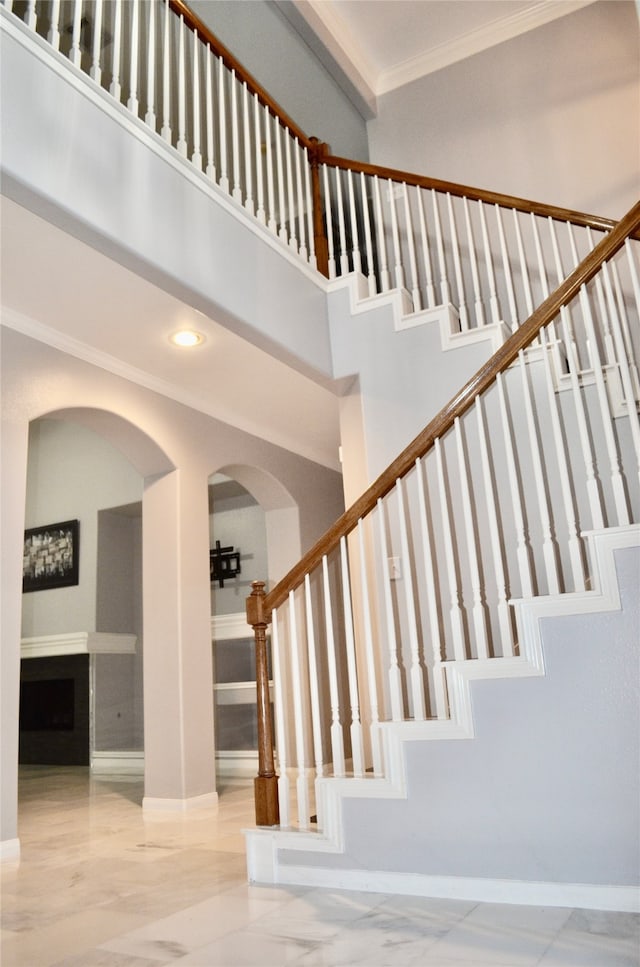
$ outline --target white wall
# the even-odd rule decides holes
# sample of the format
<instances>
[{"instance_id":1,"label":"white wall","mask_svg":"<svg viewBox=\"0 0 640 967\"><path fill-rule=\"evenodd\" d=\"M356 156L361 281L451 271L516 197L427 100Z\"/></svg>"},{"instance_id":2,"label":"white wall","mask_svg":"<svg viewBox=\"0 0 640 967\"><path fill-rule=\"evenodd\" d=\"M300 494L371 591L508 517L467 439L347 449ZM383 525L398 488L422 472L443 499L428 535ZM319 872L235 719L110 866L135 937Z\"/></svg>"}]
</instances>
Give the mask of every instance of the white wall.
<instances>
[{"instance_id":1,"label":"white wall","mask_svg":"<svg viewBox=\"0 0 640 967\"><path fill-rule=\"evenodd\" d=\"M222 547L232 546L240 552L241 573L227 581L220 587L218 581L211 584L211 615L218 615L244 612L246 598L251 592L251 583L255 580L268 581L269 576L265 516L265 511L251 494L233 480L214 482L209 488L210 500L210 548L214 549L218 540Z\"/></svg>"},{"instance_id":2,"label":"white wall","mask_svg":"<svg viewBox=\"0 0 640 967\"><path fill-rule=\"evenodd\" d=\"M640 46L637 7L631 0L598 2L519 37L440 70L379 98L377 117L368 123L371 162L613 218L623 215L637 199L640 182Z\"/></svg>"}]
</instances>

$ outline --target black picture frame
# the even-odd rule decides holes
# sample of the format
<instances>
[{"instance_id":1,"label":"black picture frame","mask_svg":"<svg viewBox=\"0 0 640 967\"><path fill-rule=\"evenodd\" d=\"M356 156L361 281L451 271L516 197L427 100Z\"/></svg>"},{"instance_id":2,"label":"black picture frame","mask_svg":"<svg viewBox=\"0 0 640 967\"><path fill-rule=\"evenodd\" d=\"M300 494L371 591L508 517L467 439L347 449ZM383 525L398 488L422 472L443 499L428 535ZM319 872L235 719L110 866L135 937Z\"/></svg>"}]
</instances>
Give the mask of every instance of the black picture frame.
<instances>
[{"instance_id":1,"label":"black picture frame","mask_svg":"<svg viewBox=\"0 0 640 967\"><path fill-rule=\"evenodd\" d=\"M79 521L75 519L27 529L24 534L23 575L23 593L75 585L79 585Z\"/></svg>"}]
</instances>

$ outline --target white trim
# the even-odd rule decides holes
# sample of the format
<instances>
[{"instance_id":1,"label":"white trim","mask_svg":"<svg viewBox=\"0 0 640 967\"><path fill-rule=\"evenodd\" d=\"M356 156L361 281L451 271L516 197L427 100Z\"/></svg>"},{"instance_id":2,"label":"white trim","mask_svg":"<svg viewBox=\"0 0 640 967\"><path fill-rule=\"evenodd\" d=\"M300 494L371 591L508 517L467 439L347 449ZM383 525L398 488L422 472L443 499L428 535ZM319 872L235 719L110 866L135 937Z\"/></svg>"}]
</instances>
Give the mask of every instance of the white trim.
<instances>
[{"instance_id":1,"label":"white trim","mask_svg":"<svg viewBox=\"0 0 640 967\"><path fill-rule=\"evenodd\" d=\"M247 623L245 611L244 612L216 615L211 615L211 634L213 639L218 640L228 640L249 638L253 639L254 635L253 628Z\"/></svg>"},{"instance_id":2,"label":"white trim","mask_svg":"<svg viewBox=\"0 0 640 967\"><path fill-rule=\"evenodd\" d=\"M14 838L0 841L0 863L20 863L21 849L19 838Z\"/></svg>"},{"instance_id":3,"label":"white trim","mask_svg":"<svg viewBox=\"0 0 640 967\"><path fill-rule=\"evenodd\" d=\"M21 658L25 659L83 654L135 654L137 639L135 635L111 633L87 632L69 632L69 633L31 637L21 639Z\"/></svg>"},{"instance_id":4,"label":"white trim","mask_svg":"<svg viewBox=\"0 0 640 967\"><path fill-rule=\"evenodd\" d=\"M251 751L228 751L216 751L216 772L218 776L230 778L254 779L258 774L259 768L257 752Z\"/></svg>"},{"instance_id":5,"label":"white trim","mask_svg":"<svg viewBox=\"0 0 640 967\"><path fill-rule=\"evenodd\" d=\"M268 842L252 850L251 857L253 867L249 874L250 882L272 882L282 885L302 885L349 890L523 905L547 906L631 912L640 912L640 894L637 887L612 885L562 883L408 874L379 871L320 869L312 867L280 865L274 866L275 879L266 881L256 878L262 872L269 873L269 849L272 844Z\"/></svg>"},{"instance_id":6,"label":"white trim","mask_svg":"<svg viewBox=\"0 0 640 967\"><path fill-rule=\"evenodd\" d=\"M143 811L147 811L150 813L167 813L172 814L184 812L194 809L217 806L218 802L218 795L216 791L193 797L181 799L173 798L144 797L142 803Z\"/></svg>"},{"instance_id":7,"label":"white trim","mask_svg":"<svg viewBox=\"0 0 640 967\"><path fill-rule=\"evenodd\" d=\"M140 776L144 774L144 751L93 751L91 755L91 772L96 775L127 775Z\"/></svg>"}]
</instances>

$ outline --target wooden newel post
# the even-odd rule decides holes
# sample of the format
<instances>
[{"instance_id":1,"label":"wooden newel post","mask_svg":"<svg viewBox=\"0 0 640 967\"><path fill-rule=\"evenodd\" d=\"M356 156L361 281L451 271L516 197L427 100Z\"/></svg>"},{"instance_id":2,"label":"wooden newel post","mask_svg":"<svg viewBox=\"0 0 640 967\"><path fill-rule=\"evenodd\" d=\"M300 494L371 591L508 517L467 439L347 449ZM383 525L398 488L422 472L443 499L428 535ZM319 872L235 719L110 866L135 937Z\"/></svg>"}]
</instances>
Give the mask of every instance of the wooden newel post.
<instances>
[{"instance_id":1,"label":"wooden newel post","mask_svg":"<svg viewBox=\"0 0 640 967\"><path fill-rule=\"evenodd\" d=\"M258 750L258 775L254 781L254 791L256 822L258 826L279 826L278 779L275 771L274 752L274 742L270 700L266 632L271 616L266 614L264 606L265 592L265 582L255 580L252 584L252 591L246 602L247 623L253 627L255 639L257 702Z\"/></svg>"},{"instance_id":2,"label":"wooden newel post","mask_svg":"<svg viewBox=\"0 0 640 967\"><path fill-rule=\"evenodd\" d=\"M329 274L328 263L328 244L326 234L321 191L319 166L328 146L320 141L315 137L310 137L310 141L313 147L310 154L313 208L314 238L317 268L327 278Z\"/></svg>"}]
</instances>

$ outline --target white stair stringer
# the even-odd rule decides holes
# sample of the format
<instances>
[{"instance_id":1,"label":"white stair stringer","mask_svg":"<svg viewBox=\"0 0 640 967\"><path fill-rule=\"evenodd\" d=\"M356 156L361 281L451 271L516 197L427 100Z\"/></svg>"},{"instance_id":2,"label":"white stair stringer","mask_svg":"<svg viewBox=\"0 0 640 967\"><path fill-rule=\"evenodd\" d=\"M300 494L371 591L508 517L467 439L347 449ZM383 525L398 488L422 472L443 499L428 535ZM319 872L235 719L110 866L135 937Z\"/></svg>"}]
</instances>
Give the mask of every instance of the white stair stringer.
<instances>
[{"instance_id":1,"label":"white stair stringer","mask_svg":"<svg viewBox=\"0 0 640 967\"><path fill-rule=\"evenodd\" d=\"M362 870L310 868L279 864L279 850L340 854L345 852L342 804L348 799L406 799L408 794L405 761L405 743L475 737L471 682L486 679L545 676L540 620L548 617L616 611L622 608L613 553L619 549L640 547L640 525L633 525L586 533L592 565L593 588L588 591L512 601L516 610L520 654L514 657L444 663L451 715L448 720L380 722L385 778L322 777L316 781L319 832L274 828L245 829L248 875L251 882L326 886L378 891L383 890L435 896L460 896L516 903L542 902L561 905L567 902L604 909L636 909L635 891L616 887L600 888L583 884L525 883L457 877L412 876L401 873L372 874Z\"/></svg>"},{"instance_id":2,"label":"white stair stringer","mask_svg":"<svg viewBox=\"0 0 640 967\"><path fill-rule=\"evenodd\" d=\"M367 312L371 309L388 305L391 311L394 330L398 332L435 322L439 325L441 346L443 352L481 341L490 341L491 353L495 353L511 334L506 322L492 323L464 330L459 329L459 311L451 304L434 306L426 309L414 310L410 295L406 289L393 289L370 296L366 279L361 273L351 273L329 282L326 289L330 293L345 289L349 292L350 313L354 316Z\"/></svg>"}]
</instances>

